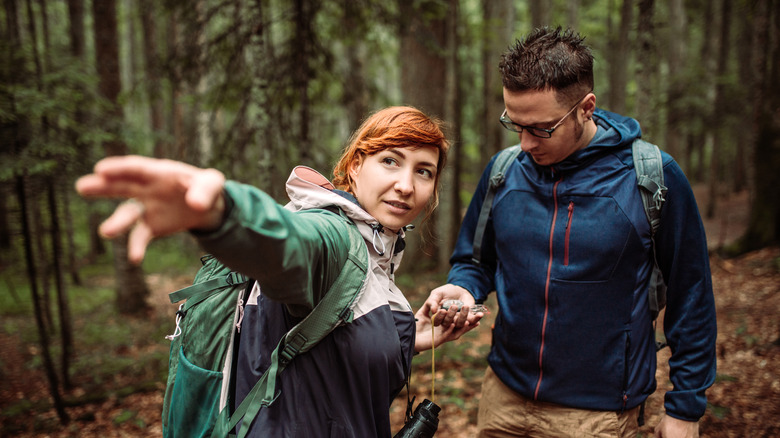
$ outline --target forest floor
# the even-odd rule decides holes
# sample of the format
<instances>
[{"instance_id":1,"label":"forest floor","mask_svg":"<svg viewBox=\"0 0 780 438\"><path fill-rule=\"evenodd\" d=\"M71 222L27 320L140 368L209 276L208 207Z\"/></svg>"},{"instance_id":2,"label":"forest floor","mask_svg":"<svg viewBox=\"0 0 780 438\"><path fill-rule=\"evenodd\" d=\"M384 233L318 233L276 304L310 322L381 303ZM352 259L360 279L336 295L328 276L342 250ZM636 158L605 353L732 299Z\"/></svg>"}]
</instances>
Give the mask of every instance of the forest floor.
<instances>
[{"instance_id":1,"label":"forest floor","mask_svg":"<svg viewBox=\"0 0 780 438\"><path fill-rule=\"evenodd\" d=\"M712 252L711 265L718 320L717 352L718 368L716 384L708 391L709 406L700 423L701 437L780 437L780 273L780 247L771 247L730 259L724 259ZM75 381L75 388L65 394L70 424L61 426L51 405L46 378L40 365L40 354L34 344L21 341L19 336L0 330L0 436L37 437L136 437L161 436L160 413L165 379L148 372L114 376L114 388L146 388L125 392L117 390L88 402L91 387L83 376ZM490 343L490 329L477 329L458 341L437 349L435 360L435 400L442 408L437 436L458 438L475 436L477 409L486 356ZM742 194L721 201L717 219L704 221L711 249L728 243L740 236L746 224L748 207L747 195ZM668 348L659 352L658 389L648 400L645 426L640 429L640 436L650 436L663 411L663 392L670 388L666 363L670 354ZM155 304L147 322L167 321L175 310L167 301L166 294L182 285L187 279L150 276L149 281L156 295L150 300ZM419 400L431 397L431 355L424 353L415 358L411 394ZM105 355L124 355L132 360L147 349L159 349L163 356L167 356L167 342L124 347L107 351ZM415 278L413 287L406 289L413 305L421 302L438 281L432 276L421 279ZM407 397L405 389L392 406L393 432L400 430ZM492 311L483 323L483 327L489 327L496 312ZM706 196L704 190L695 190L700 203Z\"/></svg>"}]
</instances>

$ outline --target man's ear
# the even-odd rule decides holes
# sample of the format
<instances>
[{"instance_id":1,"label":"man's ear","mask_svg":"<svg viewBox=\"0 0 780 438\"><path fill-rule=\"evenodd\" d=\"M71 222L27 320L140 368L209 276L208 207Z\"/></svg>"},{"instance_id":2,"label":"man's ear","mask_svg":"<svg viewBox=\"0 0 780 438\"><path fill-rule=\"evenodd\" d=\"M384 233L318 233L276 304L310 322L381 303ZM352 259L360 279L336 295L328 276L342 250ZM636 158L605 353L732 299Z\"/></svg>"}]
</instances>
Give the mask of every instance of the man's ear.
<instances>
[{"instance_id":1,"label":"man's ear","mask_svg":"<svg viewBox=\"0 0 780 438\"><path fill-rule=\"evenodd\" d=\"M583 101L581 108L583 109L583 117L586 121L591 119L596 108L596 98L595 94L591 92Z\"/></svg>"}]
</instances>

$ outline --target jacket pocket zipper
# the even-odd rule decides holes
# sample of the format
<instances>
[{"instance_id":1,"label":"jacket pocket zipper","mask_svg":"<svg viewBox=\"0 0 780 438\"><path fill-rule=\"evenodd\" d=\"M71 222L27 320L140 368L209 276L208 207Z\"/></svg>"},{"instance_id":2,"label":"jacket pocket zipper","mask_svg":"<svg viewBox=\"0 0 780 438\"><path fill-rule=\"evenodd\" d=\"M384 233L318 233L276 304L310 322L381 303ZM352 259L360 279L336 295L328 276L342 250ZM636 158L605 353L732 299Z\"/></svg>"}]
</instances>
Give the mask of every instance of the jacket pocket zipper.
<instances>
[{"instance_id":1,"label":"jacket pocket zipper","mask_svg":"<svg viewBox=\"0 0 780 438\"><path fill-rule=\"evenodd\" d=\"M574 206L573 202L570 202L567 209L568 211L567 221L565 233L565 238L564 261L564 266L569 266L569 246L570 238L571 226L573 215L573 210Z\"/></svg>"},{"instance_id":2,"label":"jacket pocket zipper","mask_svg":"<svg viewBox=\"0 0 780 438\"><path fill-rule=\"evenodd\" d=\"M620 412L621 414L624 412L628 402L629 397L628 393L629 367L631 340L630 332L626 332L626 336L624 358L622 390L622 407Z\"/></svg>"}]
</instances>

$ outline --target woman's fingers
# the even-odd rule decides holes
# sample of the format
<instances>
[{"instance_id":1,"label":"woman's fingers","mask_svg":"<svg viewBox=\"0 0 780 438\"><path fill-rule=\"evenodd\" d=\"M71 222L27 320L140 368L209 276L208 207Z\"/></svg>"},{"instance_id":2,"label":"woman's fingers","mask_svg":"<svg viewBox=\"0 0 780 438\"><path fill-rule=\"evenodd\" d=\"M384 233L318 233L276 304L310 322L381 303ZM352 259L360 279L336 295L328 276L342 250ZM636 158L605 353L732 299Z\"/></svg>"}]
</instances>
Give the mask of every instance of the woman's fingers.
<instances>
[{"instance_id":1,"label":"woman's fingers","mask_svg":"<svg viewBox=\"0 0 780 438\"><path fill-rule=\"evenodd\" d=\"M102 223L99 229L100 234L107 239L111 239L126 233L137 223L142 216L144 209L142 204L134 200L129 200L120 204L109 218Z\"/></svg>"},{"instance_id":2,"label":"woman's fingers","mask_svg":"<svg viewBox=\"0 0 780 438\"><path fill-rule=\"evenodd\" d=\"M145 255L145 250L154 237L152 232L145 222L141 221L136 224L132 229L128 237L128 258L130 262L137 265L141 263Z\"/></svg>"},{"instance_id":3,"label":"woman's fingers","mask_svg":"<svg viewBox=\"0 0 780 438\"><path fill-rule=\"evenodd\" d=\"M186 193L186 203L194 210L204 212L219 206L217 205L220 200L225 181L224 175L219 171L212 169L202 169L192 179L189 187Z\"/></svg>"}]
</instances>

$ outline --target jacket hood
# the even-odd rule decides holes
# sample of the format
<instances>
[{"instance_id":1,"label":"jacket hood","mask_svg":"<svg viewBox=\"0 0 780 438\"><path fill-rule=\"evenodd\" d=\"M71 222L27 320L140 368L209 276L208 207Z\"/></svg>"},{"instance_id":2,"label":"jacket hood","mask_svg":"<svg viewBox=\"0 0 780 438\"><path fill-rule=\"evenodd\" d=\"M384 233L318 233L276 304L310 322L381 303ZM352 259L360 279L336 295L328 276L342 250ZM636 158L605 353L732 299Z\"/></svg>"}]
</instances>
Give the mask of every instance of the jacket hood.
<instances>
[{"instance_id":1,"label":"jacket hood","mask_svg":"<svg viewBox=\"0 0 780 438\"><path fill-rule=\"evenodd\" d=\"M639 123L635 119L597 108L594 112L593 117L597 127L597 132L587 147L575 152L559 163L552 166L556 169L564 171L568 169L579 167L606 153L615 148L625 147L629 145L637 138L641 138L641 129Z\"/></svg>"},{"instance_id":2,"label":"jacket hood","mask_svg":"<svg viewBox=\"0 0 780 438\"><path fill-rule=\"evenodd\" d=\"M293 169L286 183L286 189L290 202L284 207L294 211L316 208L322 208L333 205L340 208L355 222L366 241L370 242L379 256L390 255L400 252L403 248L403 238L405 234L403 229L396 233L384 228L378 221L361 207L358 203L340 194L328 179L314 169L304 166L298 166Z\"/></svg>"},{"instance_id":3,"label":"jacket hood","mask_svg":"<svg viewBox=\"0 0 780 438\"><path fill-rule=\"evenodd\" d=\"M305 166L297 166L292 171L286 183L286 189L290 202L286 207L294 211L325 207L335 205L344 210L353 221L371 222L378 222L357 204L338 194L330 181L317 171Z\"/></svg>"},{"instance_id":4,"label":"jacket hood","mask_svg":"<svg viewBox=\"0 0 780 438\"><path fill-rule=\"evenodd\" d=\"M411 307L403 294L394 283L394 272L400 265L405 244L403 238L405 233L403 229L396 233L382 227L380 223L360 206L356 201L341 195L327 178L315 170L305 166L296 166L285 184L290 201L284 208L294 211L335 206L339 207L354 222L365 241L370 255L371 274L374 279L371 283L380 288L381 294L392 309L406 312L411 311ZM374 309L374 304L360 302L355 306L358 314L365 310L361 306ZM377 294L363 294L367 296L374 296Z\"/></svg>"}]
</instances>

